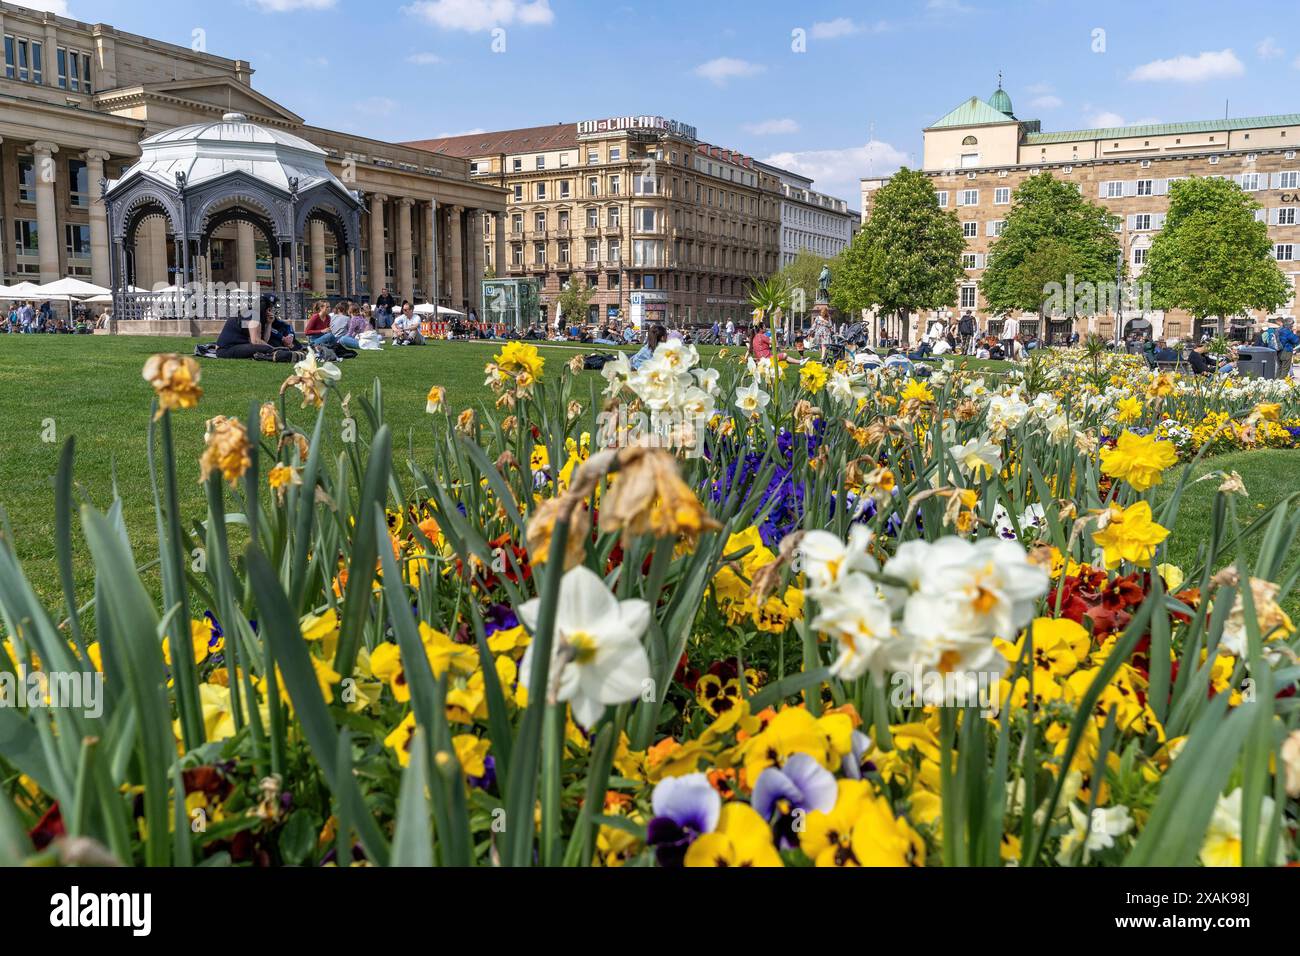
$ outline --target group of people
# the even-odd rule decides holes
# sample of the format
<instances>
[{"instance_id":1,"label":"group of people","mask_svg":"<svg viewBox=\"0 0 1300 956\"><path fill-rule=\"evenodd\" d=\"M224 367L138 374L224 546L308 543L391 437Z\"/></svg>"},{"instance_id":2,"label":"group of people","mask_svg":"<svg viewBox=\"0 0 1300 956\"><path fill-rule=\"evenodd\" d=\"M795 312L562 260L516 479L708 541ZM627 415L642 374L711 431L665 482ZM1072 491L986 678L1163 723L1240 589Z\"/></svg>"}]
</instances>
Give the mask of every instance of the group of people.
<instances>
[{"instance_id":1,"label":"group of people","mask_svg":"<svg viewBox=\"0 0 1300 956\"><path fill-rule=\"evenodd\" d=\"M49 300L38 305L33 301L16 301L11 303L3 324L3 332L10 334L90 334L106 320L104 318L94 323L86 306L81 303L74 303L69 320L56 315Z\"/></svg>"}]
</instances>

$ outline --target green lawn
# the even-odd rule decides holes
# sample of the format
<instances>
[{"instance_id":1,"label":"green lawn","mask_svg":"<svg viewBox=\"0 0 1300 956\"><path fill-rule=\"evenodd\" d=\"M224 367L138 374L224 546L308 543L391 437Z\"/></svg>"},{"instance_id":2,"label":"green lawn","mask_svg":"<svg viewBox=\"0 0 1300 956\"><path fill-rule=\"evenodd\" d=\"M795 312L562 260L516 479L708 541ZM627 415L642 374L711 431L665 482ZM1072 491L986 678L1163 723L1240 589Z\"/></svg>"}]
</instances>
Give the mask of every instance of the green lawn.
<instances>
[{"instance_id":1,"label":"green lawn","mask_svg":"<svg viewBox=\"0 0 1300 956\"><path fill-rule=\"evenodd\" d=\"M101 509L111 502L114 479L124 501L125 518L140 564L156 556L153 505L146 446L152 390L140 375L147 356L164 350L191 354L196 340L121 336L18 336L0 335L0 396L5 396L0 421L0 505L5 509L27 572L46 606L62 602L54 555L54 501L52 484L62 443L71 435L76 439L75 481L80 493ZM386 419L393 429L396 454L405 455L409 440L417 454L433 445L424 399L431 385L445 385L451 414L491 396L483 384L483 367L499 349L499 343L437 342L429 345L363 353L343 363L342 389L358 395L367 394L377 375L383 384ZM218 414L246 417L251 403L274 399L293 366L247 361L201 360L203 396L199 408L173 413L181 495L187 519L205 512L197 471L206 419ZM88 599L92 580L79 529L73 531L79 595ZM307 428L315 421L313 409L294 414L299 405L295 392L287 398L292 420ZM557 345L543 349L548 362L566 362L580 350ZM338 404L329 404L326 438L340 435Z\"/></svg>"}]
</instances>

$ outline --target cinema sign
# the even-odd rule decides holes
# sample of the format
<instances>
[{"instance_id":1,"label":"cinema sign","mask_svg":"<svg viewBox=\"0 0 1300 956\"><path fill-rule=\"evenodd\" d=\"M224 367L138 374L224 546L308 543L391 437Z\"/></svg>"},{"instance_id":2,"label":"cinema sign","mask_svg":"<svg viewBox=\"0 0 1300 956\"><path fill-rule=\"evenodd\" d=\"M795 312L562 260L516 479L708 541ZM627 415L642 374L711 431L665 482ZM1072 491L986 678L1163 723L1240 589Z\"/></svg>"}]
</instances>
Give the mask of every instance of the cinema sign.
<instances>
[{"instance_id":1,"label":"cinema sign","mask_svg":"<svg viewBox=\"0 0 1300 956\"><path fill-rule=\"evenodd\" d=\"M674 134L694 141L697 137L695 127L659 116L643 115L635 116L614 117L582 121L577 124L577 132L579 136L588 136L628 130L644 130Z\"/></svg>"}]
</instances>

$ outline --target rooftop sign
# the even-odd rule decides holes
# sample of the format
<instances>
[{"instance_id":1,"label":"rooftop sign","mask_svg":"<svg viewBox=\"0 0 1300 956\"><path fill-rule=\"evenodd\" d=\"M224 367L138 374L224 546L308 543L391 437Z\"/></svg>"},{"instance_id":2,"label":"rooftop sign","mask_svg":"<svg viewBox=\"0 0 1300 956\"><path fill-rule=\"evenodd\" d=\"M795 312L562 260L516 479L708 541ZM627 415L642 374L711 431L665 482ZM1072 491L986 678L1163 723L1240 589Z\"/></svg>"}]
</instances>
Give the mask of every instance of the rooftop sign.
<instances>
[{"instance_id":1,"label":"rooftop sign","mask_svg":"<svg viewBox=\"0 0 1300 956\"><path fill-rule=\"evenodd\" d=\"M577 132L579 136L585 136L627 130L645 130L673 134L694 141L696 137L696 127L658 116L642 115L634 116L613 117L582 121L577 123Z\"/></svg>"}]
</instances>

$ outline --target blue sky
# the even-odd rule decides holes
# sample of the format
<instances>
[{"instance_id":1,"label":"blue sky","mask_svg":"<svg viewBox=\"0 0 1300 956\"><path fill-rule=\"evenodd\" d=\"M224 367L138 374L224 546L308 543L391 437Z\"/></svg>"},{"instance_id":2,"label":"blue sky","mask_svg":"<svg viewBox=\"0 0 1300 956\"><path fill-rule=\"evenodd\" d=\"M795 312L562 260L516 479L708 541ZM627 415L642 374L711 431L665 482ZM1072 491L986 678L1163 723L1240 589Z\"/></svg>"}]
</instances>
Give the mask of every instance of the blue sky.
<instances>
[{"instance_id":1,"label":"blue sky","mask_svg":"<svg viewBox=\"0 0 1300 956\"><path fill-rule=\"evenodd\" d=\"M1044 130L1222 117L1226 105L1233 116L1300 111L1300 35L1259 7L1244 17L1208 0L1067 3L1048 0L899 0L890 3L811 0L608 2L585 0L34 0L24 3L190 46L198 34L210 52L252 61L256 88L318 125L396 140L640 113L660 114L695 125L701 138L813 175L818 188L857 203L857 180L920 159L921 129L970 95L989 96L1001 71L1019 117L1042 119Z\"/></svg>"}]
</instances>

